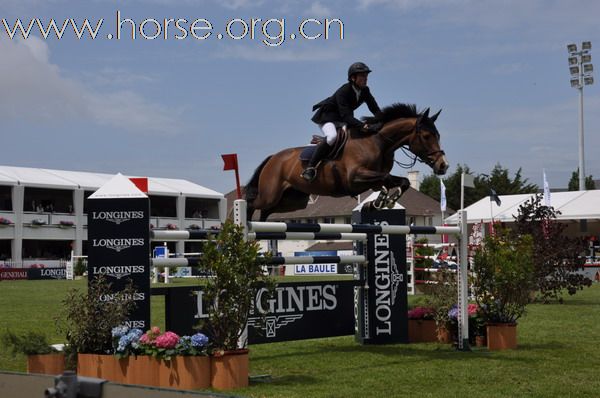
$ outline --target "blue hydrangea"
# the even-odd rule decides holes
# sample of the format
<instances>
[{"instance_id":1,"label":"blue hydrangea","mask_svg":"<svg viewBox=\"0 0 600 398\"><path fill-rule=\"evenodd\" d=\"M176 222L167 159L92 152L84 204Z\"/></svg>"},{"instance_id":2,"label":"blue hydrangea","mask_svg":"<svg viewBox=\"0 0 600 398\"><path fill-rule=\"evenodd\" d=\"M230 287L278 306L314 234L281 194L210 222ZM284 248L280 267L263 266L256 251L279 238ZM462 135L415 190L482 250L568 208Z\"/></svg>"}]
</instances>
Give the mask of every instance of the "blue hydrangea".
<instances>
[{"instance_id":1,"label":"blue hydrangea","mask_svg":"<svg viewBox=\"0 0 600 398\"><path fill-rule=\"evenodd\" d=\"M189 336L182 336L179 341L178 344L182 346L186 346L191 345L191 337Z\"/></svg>"},{"instance_id":2,"label":"blue hydrangea","mask_svg":"<svg viewBox=\"0 0 600 398\"><path fill-rule=\"evenodd\" d=\"M139 340L143 334L143 331L139 329L131 329L125 335L120 336L116 350L118 352L122 353L126 351L130 347L135 349L139 347ZM113 336L115 331L113 328Z\"/></svg>"},{"instance_id":3,"label":"blue hydrangea","mask_svg":"<svg viewBox=\"0 0 600 398\"><path fill-rule=\"evenodd\" d=\"M459 309L458 308L455 304L449 311L448 314L449 318L453 320L457 320L458 318Z\"/></svg>"},{"instance_id":4,"label":"blue hydrangea","mask_svg":"<svg viewBox=\"0 0 600 398\"><path fill-rule=\"evenodd\" d=\"M123 336L127 333L128 333L129 329L127 326L117 326L112 329L112 335L114 338L119 337L119 338Z\"/></svg>"},{"instance_id":5,"label":"blue hydrangea","mask_svg":"<svg viewBox=\"0 0 600 398\"><path fill-rule=\"evenodd\" d=\"M191 336L191 342L193 347L197 348L202 347L208 344L208 337L201 333L198 333Z\"/></svg>"}]
</instances>

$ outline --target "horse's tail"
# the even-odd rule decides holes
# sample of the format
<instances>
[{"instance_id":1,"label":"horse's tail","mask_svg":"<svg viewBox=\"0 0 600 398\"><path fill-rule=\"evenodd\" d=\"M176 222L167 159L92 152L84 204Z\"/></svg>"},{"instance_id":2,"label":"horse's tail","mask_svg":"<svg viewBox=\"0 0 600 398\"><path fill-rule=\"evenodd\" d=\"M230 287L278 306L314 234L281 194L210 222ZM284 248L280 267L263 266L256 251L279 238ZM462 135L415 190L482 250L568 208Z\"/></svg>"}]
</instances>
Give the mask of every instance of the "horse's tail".
<instances>
[{"instance_id":1,"label":"horse's tail","mask_svg":"<svg viewBox=\"0 0 600 398\"><path fill-rule=\"evenodd\" d=\"M252 204L252 203L258 194L258 183L261 172L267 162L271 159L272 155L266 158L256 169L253 175L249 181L246 185L244 191L244 197L248 204Z\"/></svg>"}]
</instances>

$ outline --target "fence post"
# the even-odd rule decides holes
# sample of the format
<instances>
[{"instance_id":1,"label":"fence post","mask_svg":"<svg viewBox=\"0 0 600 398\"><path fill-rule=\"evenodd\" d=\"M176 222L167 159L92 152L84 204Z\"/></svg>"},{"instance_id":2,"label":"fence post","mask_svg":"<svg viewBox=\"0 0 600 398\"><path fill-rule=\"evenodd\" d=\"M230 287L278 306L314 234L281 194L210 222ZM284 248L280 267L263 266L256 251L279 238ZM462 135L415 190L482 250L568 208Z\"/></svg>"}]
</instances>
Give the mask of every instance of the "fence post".
<instances>
[{"instance_id":1,"label":"fence post","mask_svg":"<svg viewBox=\"0 0 600 398\"><path fill-rule=\"evenodd\" d=\"M461 209L458 214L460 231L459 246L459 259L458 282L458 306L459 310L458 315L458 349L462 351L470 351L469 340L469 336L468 313L467 309L468 305L468 253L467 212Z\"/></svg>"}]
</instances>

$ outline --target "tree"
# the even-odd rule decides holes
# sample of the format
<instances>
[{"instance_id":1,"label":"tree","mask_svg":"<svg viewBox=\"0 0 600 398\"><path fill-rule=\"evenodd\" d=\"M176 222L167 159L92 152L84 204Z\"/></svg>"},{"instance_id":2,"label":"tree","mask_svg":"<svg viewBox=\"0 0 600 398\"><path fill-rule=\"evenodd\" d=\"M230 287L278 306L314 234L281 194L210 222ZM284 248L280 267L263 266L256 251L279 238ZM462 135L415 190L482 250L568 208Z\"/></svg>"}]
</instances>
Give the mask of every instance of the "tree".
<instances>
[{"instance_id":1,"label":"tree","mask_svg":"<svg viewBox=\"0 0 600 398\"><path fill-rule=\"evenodd\" d=\"M523 179L521 175L521 168L519 168L511 180L508 169L504 168L499 164L496 164L489 175L481 174L475 176L474 181L475 188L465 188L465 207L470 205L489 195L491 187L495 190L497 194L501 195L506 194L533 193L537 192L538 188L536 184L529 184L527 179ZM458 164L454 173L443 179L446 189L447 204L449 208L456 209L460 209L461 174L464 172L469 174L473 174L467 165L462 165ZM432 174L424 178L420 186L420 191L437 200L440 200L440 186L439 177Z\"/></svg>"},{"instance_id":2,"label":"tree","mask_svg":"<svg viewBox=\"0 0 600 398\"><path fill-rule=\"evenodd\" d=\"M533 239L534 251L533 255L534 275L536 286L545 302L555 299L562 303L563 289L572 295L586 286L590 287L593 282L576 271L582 270L585 259L585 241L579 237L571 238L563 233L568 224L557 222L556 217L560 212L551 207L542 205L542 194L537 194L519 207L518 214L515 218L515 227L517 232L522 235L530 235Z\"/></svg>"},{"instance_id":3,"label":"tree","mask_svg":"<svg viewBox=\"0 0 600 398\"><path fill-rule=\"evenodd\" d=\"M568 184L568 191L578 191L579 189L579 168L577 168L577 170L573 172L570 180ZM595 188L595 183L592 175L590 175L585 178L585 189L588 190L594 190Z\"/></svg>"}]
</instances>

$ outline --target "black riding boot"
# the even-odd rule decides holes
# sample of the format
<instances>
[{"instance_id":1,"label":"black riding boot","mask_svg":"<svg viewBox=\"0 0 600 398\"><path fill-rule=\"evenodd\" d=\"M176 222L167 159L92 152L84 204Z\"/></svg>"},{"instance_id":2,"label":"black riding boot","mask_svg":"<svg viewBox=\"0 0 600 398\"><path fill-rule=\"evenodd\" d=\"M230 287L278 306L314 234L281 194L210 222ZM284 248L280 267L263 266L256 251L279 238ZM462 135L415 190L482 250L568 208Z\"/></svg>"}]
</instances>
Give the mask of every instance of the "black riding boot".
<instances>
[{"instance_id":1,"label":"black riding boot","mask_svg":"<svg viewBox=\"0 0 600 398\"><path fill-rule=\"evenodd\" d=\"M316 178L317 172L315 166L325 157L331 149L331 145L330 147L325 140L319 144L315 150L308 164L306 169L302 172L301 176L308 181L311 182Z\"/></svg>"}]
</instances>

